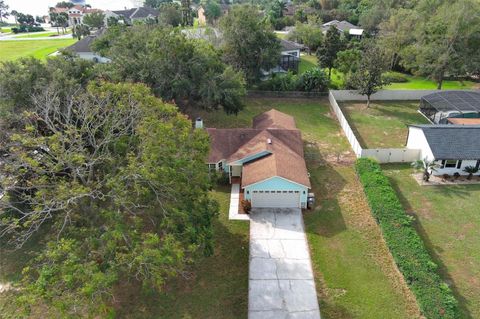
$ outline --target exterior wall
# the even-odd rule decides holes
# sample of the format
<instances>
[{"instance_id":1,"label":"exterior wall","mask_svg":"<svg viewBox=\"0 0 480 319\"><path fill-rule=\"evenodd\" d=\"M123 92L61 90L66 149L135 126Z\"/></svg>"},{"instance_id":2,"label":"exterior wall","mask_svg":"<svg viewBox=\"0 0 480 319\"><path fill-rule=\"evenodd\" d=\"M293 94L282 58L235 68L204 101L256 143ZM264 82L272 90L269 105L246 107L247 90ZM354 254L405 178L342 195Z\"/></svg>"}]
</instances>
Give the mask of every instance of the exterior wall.
<instances>
[{"instance_id":1,"label":"exterior wall","mask_svg":"<svg viewBox=\"0 0 480 319\"><path fill-rule=\"evenodd\" d=\"M231 167L230 165L231 171L231 175L235 177L240 176L241 176L242 170L242 166L240 165L232 165Z\"/></svg>"},{"instance_id":2,"label":"exterior wall","mask_svg":"<svg viewBox=\"0 0 480 319\"><path fill-rule=\"evenodd\" d=\"M419 159L425 159L431 161L435 159L428 143L422 129L414 127L409 127L409 130L407 142L407 149L413 149L420 150Z\"/></svg>"},{"instance_id":3,"label":"exterior wall","mask_svg":"<svg viewBox=\"0 0 480 319\"><path fill-rule=\"evenodd\" d=\"M206 25L206 20L205 11L203 7L200 7L197 12L198 17L198 21L199 25Z\"/></svg>"},{"instance_id":4,"label":"exterior wall","mask_svg":"<svg viewBox=\"0 0 480 319\"><path fill-rule=\"evenodd\" d=\"M92 52L79 52L77 53L80 58L87 60L94 61L94 59L97 59L97 62L100 63L107 63L111 61L110 59L103 57L100 56Z\"/></svg>"},{"instance_id":5,"label":"exterior wall","mask_svg":"<svg viewBox=\"0 0 480 319\"><path fill-rule=\"evenodd\" d=\"M306 208L307 199L308 195L308 187L295 183L289 181L283 178L279 177L272 177L272 178L265 180L261 182L244 187L244 198L247 200L251 200L251 195L253 191L267 190L272 191L272 190L277 191L277 190L282 191L286 190L287 191L299 191L300 195L301 207Z\"/></svg>"},{"instance_id":6,"label":"exterior wall","mask_svg":"<svg viewBox=\"0 0 480 319\"><path fill-rule=\"evenodd\" d=\"M447 174L452 175L458 172L459 174L464 175L468 175L468 173L464 172L463 169L468 166L475 166L477 162L476 160L463 160L461 165L460 168L450 168L452 167L446 168L437 168L434 172L433 170L433 175L440 175ZM442 160L435 161L439 166L440 167Z\"/></svg>"}]
</instances>

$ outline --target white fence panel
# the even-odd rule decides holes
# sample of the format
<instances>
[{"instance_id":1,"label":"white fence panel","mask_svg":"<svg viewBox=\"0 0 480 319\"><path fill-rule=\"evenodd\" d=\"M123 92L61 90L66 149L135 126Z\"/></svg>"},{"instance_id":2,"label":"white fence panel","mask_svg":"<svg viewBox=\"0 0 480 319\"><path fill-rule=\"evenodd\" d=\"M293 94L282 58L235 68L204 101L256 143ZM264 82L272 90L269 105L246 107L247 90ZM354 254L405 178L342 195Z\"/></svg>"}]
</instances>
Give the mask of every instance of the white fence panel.
<instances>
[{"instance_id":1,"label":"white fence panel","mask_svg":"<svg viewBox=\"0 0 480 319\"><path fill-rule=\"evenodd\" d=\"M372 158L376 159L379 163L397 163L412 162L420 158L420 150L414 149L407 149L363 149L361 156L363 158Z\"/></svg>"},{"instance_id":2,"label":"white fence panel","mask_svg":"<svg viewBox=\"0 0 480 319\"><path fill-rule=\"evenodd\" d=\"M331 106L334 111L339 122L353 150L357 157L360 157L362 153L362 148L356 137L347 120L342 111L338 105L335 98L330 90L329 95L329 99Z\"/></svg>"}]
</instances>

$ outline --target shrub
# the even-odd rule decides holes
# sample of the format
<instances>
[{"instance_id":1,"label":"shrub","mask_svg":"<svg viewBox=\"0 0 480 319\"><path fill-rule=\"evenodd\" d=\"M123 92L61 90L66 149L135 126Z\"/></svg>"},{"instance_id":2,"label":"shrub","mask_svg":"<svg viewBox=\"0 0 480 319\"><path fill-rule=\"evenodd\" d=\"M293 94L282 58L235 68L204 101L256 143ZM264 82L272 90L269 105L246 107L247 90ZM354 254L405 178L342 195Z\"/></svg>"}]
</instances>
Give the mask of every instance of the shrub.
<instances>
[{"instance_id":1,"label":"shrub","mask_svg":"<svg viewBox=\"0 0 480 319\"><path fill-rule=\"evenodd\" d=\"M243 209L246 214L250 213L252 206L251 207L251 202L248 200L242 200L241 204Z\"/></svg>"},{"instance_id":2,"label":"shrub","mask_svg":"<svg viewBox=\"0 0 480 319\"><path fill-rule=\"evenodd\" d=\"M453 175L455 179L458 179L460 177L460 173L459 172L455 172Z\"/></svg>"},{"instance_id":3,"label":"shrub","mask_svg":"<svg viewBox=\"0 0 480 319\"><path fill-rule=\"evenodd\" d=\"M308 70L303 74L299 77L298 86L299 90L309 92L323 92L328 91L329 80L327 74L320 68L317 67L312 69Z\"/></svg>"},{"instance_id":4,"label":"shrub","mask_svg":"<svg viewBox=\"0 0 480 319\"><path fill-rule=\"evenodd\" d=\"M403 83L408 82L408 79L406 75L398 72L387 72L382 75L382 79L387 82L390 83Z\"/></svg>"},{"instance_id":5,"label":"shrub","mask_svg":"<svg viewBox=\"0 0 480 319\"><path fill-rule=\"evenodd\" d=\"M19 27L15 27L11 28L11 31L16 34L19 33L34 32L38 32L45 31L45 29L41 27L28 25L22 25Z\"/></svg>"},{"instance_id":6,"label":"shrub","mask_svg":"<svg viewBox=\"0 0 480 319\"><path fill-rule=\"evenodd\" d=\"M443 178L444 180L448 180L450 177L450 175L448 174L443 174Z\"/></svg>"},{"instance_id":7,"label":"shrub","mask_svg":"<svg viewBox=\"0 0 480 319\"><path fill-rule=\"evenodd\" d=\"M272 78L268 80L263 82L259 84L259 89L263 90L276 91L293 91L297 90L298 82L298 77L291 72L289 72L285 74L276 74L272 75Z\"/></svg>"},{"instance_id":8,"label":"shrub","mask_svg":"<svg viewBox=\"0 0 480 319\"><path fill-rule=\"evenodd\" d=\"M457 302L450 289L442 280L436 271L437 266L432 260L426 249L422 240L412 225L412 218L405 213L396 193L383 173L378 163L370 159L360 158L355 164L357 173L364 189L365 194L373 215L379 224L388 247L397 265L409 287L415 295L421 311L426 318L433 319L443 319L458 318Z\"/></svg>"}]
</instances>

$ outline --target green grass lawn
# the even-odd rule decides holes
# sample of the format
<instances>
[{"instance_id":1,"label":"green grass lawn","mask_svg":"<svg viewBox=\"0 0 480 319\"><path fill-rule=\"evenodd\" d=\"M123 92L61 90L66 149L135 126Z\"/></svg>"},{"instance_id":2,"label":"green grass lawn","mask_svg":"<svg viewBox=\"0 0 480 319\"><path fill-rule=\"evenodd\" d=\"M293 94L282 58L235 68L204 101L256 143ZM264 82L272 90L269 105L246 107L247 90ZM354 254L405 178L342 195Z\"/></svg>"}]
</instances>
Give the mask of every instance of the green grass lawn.
<instances>
[{"instance_id":1,"label":"green grass lawn","mask_svg":"<svg viewBox=\"0 0 480 319\"><path fill-rule=\"evenodd\" d=\"M10 33L11 31L11 27L1 27L0 29L0 33Z\"/></svg>"},{"instance_id":2,"label":"green grass lawn","mask_svg":"<svg viewBox=\"0 0 480 319\"><path fill-rule=\"evenodd\" d=\"M364 198L362 189L355 177L353 166L353 154L336 121L331 115L327 99L248 99L246 108L236 116L228 116L221 112L187 111L192 119L201 115L207 127L251 127L253 116L273 108L293 115L305 141L305 155L317 201L317 209L306 213L305 218L308 239L311 250L322 318L372 318L418 318L418 309L410 291L406 287L401 277L394 269L392 259L384 243L379 229L372 217Z\"/></svg>"},{"instance_id":3,"label":"green grass lawn","mask_svg":"<svg viewBox=\"0 0 480 319\"><path fill-rule=\"evenodd\" d=\"M7 41L0 41L0 62L3 61L15 60L21 57L33 56L33 57L41 59L45 59L48 55L58 50L58 49L66 47L76 42L76 39L54 39L50 40L43 40Z\"/></svg>"},{"instance_id":4,"label":"green grass lawn","mask_svg":"<svg viewBox=\"0 0 480 319\"><path fill-rule=\"evenodd\" d=\"M437 89L437 84L431 80L421 77L416 77L407 75L408 82L400 83L392 83L384 88L386 89L393 90L430 90ZM442 89L446 90L450 90L454 89L458 90L465 89L473 89L476 83L469 81L450 81L443 81Z\"/></svg>"},{"instance_id":5,"label":"green grass lawn","mask_svg":"<svg viewBox=\"0 0 480 319\"><path fill-rule=\"evenodd\" d=\"M407 165L385 165L384 170L398 193L407 212L416 218L415 225L423 239L430 253L439 266L440 272L443 277L452 287L457 299L460 303L461 318L480 318L480 185L436 186L421 186L411 177L412 169Z\"/></svg>"},{"instance_id":6,"label":"green grass lawn","mask_svg":"<svg viewBox=\"0 0 480 319\"><path fill-rule=\"evenodd\" d=\"M286 40L288 36L289 35L285 33L275 32L275 35L280 39L284 39Z\"/></svg>"},{"instance_id":7,"label":"green grass lawn","mask_svg":"<svg viewBox=\"0 0 480 319\"><path fill-rule=\"evenodd\" d=\"M62 35L64 35L61 31L59 35L57 32L40 33L37 32L33 33L21 34L17 36L14 37L17 38L39 38L48 37L52 37L52 39L55 39L55 36ZM71 31L69 31L64 34L71 34Z\"/></svg>"},{"instance_id":8,"label":"green grass lawn","mask_svg":"<svg viewBox=\"0 0 480 319\"><path fill-rule=\"evenodd\" d=\"M417 112L419 105L418 101L413 102L402 101L398 102L373 102L367 110L366 106L366 102L359 102L339 103L362 147L371 148L399 148L404 147L406 142L408 131L407 124L427 124L428 122L422 115Z\"/></svg>"}]
</instances>

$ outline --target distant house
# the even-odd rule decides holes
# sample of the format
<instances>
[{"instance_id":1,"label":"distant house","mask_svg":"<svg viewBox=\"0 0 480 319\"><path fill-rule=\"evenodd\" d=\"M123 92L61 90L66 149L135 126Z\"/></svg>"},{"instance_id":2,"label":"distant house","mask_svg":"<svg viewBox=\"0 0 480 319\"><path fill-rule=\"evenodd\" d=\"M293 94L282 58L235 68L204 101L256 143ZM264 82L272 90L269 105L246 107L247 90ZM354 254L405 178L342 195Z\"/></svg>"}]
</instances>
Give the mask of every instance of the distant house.
<instances>
[{"instance_id":1,"label":"distant house","mask_svg":"<svg viewBox=\"0 0 480 319\"><path fill-rule=\"evenodd\" d=\"M157 20L159 15L159 11L155 9L148 7L137 7L139 8L134 8L122 10L117 10L111 11L109 10L104 12L106 21L110 18L113 17L120 20L123 20L124 23L128 25L132 25L136 22L143 22L147 21L151 19Z\"/></svg>"},{"instance_id":2,"label":"distant house","mask_svg":"<svg viewBox=\"0 0 480 319\"><path fill-rule=\"evenodd\" d=\"M252 207L290 207L307 208L308 191L311 187L303 152L303 143L300 131L296 127L294 118L277 110L273 109L255 117L253 121L253 128L224 129L208 128L206 130L210 138L210 151L207 164L210 170L222 171L227 174L231 183L239 183L241 188L244 199L251 201ZM196 127L203 128L203 122L198 118Z\"/></svg>"},{"instance_id":3,"label":"distant house","mask_svg":"<svg viewBox=\"0 0 480 319\"><path fill-rule=\"evenodd\" d=\"M439 167L431 173L434 175L440 175L447 174L452 175L456 173L463 174L467 174L462 170L469 165L480 169L480 125L443 125L410 125L407 141L407 149L416 149L420 150L420 158L435 162Z\"/></svg>"},{"instance_id":4,"label":"distant house","mask_svg":"<svg viewBox=\"0 0 480 319\"><path fill-rule=\"evenodd\" d=\"M285 73L292 71L297 74L300 61L300 53L305 47L302 45L292 41L282 39L280 40L281 50L281 55L280 60L277 66L267 71L265 70L261 70L262 76L262 80L266 80L270 78L272 74Z\"/></svg>"},{"instance_id":5,"label":"distant house","mask_svg":"<svg viewBox=\"0 0 480 319\"><path fill-rule=\"evenodd\" d=\"M111 61L109 58L103 57L91 49L91 45L95 39L103 34L105 29L100 29L97 33L93 35L89 35L83 38L72 45L64 49L64 51L72 53L78 55L80 58L98 63L107 63Z\"/></svg>"},{"instance_id":6,"label":"distant house","mask_svg":"<svg viewBox=\"0 0 480 319\"><path fill-rule=\"evenodd\" d=\"M480 93L471 91L441 91L424 96L421 98L419 111L433 123L438 124L452 123L452 119L480 119ZM453 120L454 124L466 124L468 121L457 120Z\"/></svg>"},{"instance_id":7,"label":"distant house","mask_svg":"<svg viewBox=\"0 0 480 319\"><path fill-rule=\"evenodd\" d=\"M325 34L331 26L333 26L343 33L348 33L350 36L359 38L363 36L364 30L361 28L345 20L341 21L335 20L333 20L323 24L321 28L323 33Z\"/></svg>"},{"instance_id":8,"label":"distant house","mask_svg":"<svg viewBox=\"0 0 480 319\"><path fill-rule=\"evenodd\" d=\"M83 20L85 16L91 13L98 12L102 12L102 10L98 9L93 9L83 5L77 4L70 8L56 7L54 7L50 8L50 13L66 13L68 16L68 26L72 27L79 24L83 24ZM49 20L51 19L47 20L51 23L54 23Z\"/></svg>"}]
</instances>

